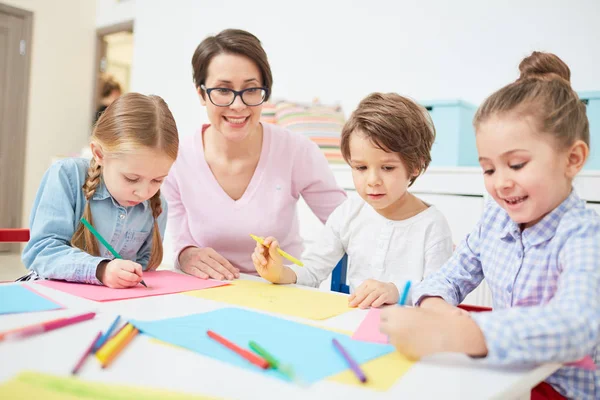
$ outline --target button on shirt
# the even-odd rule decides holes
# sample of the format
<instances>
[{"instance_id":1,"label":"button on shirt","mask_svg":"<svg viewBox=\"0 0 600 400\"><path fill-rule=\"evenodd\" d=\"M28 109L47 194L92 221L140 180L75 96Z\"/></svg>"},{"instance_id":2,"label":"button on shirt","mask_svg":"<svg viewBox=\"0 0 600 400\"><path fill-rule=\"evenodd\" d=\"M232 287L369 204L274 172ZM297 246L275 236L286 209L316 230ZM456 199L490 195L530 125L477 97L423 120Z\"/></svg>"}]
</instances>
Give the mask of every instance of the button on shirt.
<instances>
[{"instance_id":1,"label":"button on shirt","mask_svg":"<svg viewBox=\"0 0 600 400\"><path fill-rule=\"evenodd\" d=\"M296 272L298 284L316 287L327 278L344 254L348 253L348 262L347 279L352 293L367 279L373 279L384 282L393 282L401 292L407 280L418 282L425 276L440 268L450 257L453 247L450 228L445 218L437 208L431 206L417 215L402 221L392 221L380 215L356 194L344 202L330 215L325 227L316 241L309 246L302 258L305 267L289 266Z\"/></svg>"},{"instance_id":2,"label":"button on shirt","mask_svg":"<svg viewBox=\"0 0 600 400\"><path fill-rule=\"evenodd\" d=\"M489 354L481 362L499 365L554 362L572 362L589 355L598 365L600 337L600 217L596 212L585 208L585 204L573 190L567 199L535 225L522 231L503 209L494 202L489 202L479 223L444 266L415 288L414 298L420 300L425 296L441 296L450 304L457 305L485 278L492 292L494 312L489 313L472 313L472 317L484 334ZM600 371L589 371L567 365L545 380L564 396L579 399L600 399Z\"/></svg>"},{"instance_id":3,"label":"button on shirt","mask_svg":"<svg viewBox=\"0 0 600 400\"><path fill-rule=\"evenodd\" d=\"M29 270L33 270L42 278L101 284L96 277L96 270L99 263L104 260L113 260L113 255L99 242L100 256L93 256L70 245L71 239L80 222L86 202L82 189L89 166L89 159L65 159L54 163L44 175L36 196L30 219L31 238L23 252L22 258L25 265ZM90 201L93 223L96 229L124 259L135 261L141 264L145 269L150 258L152 243L153 216L148 200L133 207L122 207L112 198L105 185L101 181ZM157 219L162 238L165 230L167 211L167 202L161 197L163 211Z\"/></svg>"}]
</instances>

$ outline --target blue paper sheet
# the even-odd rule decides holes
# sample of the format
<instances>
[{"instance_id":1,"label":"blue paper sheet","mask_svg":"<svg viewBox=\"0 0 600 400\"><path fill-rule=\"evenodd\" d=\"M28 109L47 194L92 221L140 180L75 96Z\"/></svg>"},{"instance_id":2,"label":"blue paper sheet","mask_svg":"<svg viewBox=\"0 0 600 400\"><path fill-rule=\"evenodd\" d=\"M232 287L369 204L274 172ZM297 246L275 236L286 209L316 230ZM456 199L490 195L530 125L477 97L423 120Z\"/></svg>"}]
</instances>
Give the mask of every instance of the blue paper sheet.
<instances>
[{"instance_id":1,"label":"blue paper sheet","mask_svg":"<svg viewBox=\"0 0 600 400\"><path fill-rule=\"evenodd\" d=\"M15 313L34 312L51 310L64 308L62 306L38 294L24 286L20 285L0 285L0 315L5 314Z\"/></svg>"},{"instance_id":2,"label":"blue paper sheet","mask_svg":"<svg viewBox=\"0 0 600 400\"><path fill-rule=\"evenodd\" d=\"M280 363L290 365L298 378L307 383L312 383L338 373L349 368L345 361L332 345L332 339L336 338L359 364L394 351L394 346L356 341L346 335L263 314L235 308L225 308L214 311L182 317L153 321L129 321L143 333L158 339L234 365L251 369L284 379L283 375L273 370L265 371L247 361L237 354L207 336L206 331L211 330L249 351L248 342L252 339L274 356Z\"/></svg>"}]
</instances>

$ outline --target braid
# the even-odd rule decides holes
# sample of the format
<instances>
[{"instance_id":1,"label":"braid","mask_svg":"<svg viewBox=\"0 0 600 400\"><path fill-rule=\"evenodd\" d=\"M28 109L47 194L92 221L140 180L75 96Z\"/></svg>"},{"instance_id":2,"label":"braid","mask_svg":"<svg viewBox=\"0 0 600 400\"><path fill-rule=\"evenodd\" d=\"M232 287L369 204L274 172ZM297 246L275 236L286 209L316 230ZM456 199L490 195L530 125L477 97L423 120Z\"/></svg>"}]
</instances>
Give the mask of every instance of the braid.
<instances>
[{"instance_id":1,"label":"braid","mask_svg":"<svg viewBox=\"0 0 600 400\"><path fill-rule=\"evenodd\" d=\"M102 171L101 166L96 163L96 159L92 158L86 175L86 179L82 189L86 199L86 203L83 214L83 216L93 227L93 221L90 204L89 200L92 198L100 182ZM96 256L100 255L97 240L89 230L85 228L83 224L79 222L76 230L71 239L71 245L80 249L92 255Z\"/></svg>"},{"instance_id":2,"label":"braid","mask_svg":"<svg viewBox=\"0 0 600 400\"><path fill-rule=\"evenodd\" d=\"M163 256L163 251L162 240L159 229L157 219L163 211L160 196L160 190L158 190L156 194L150 199L150 204L154 220L152 240L152 245L150 258L147 269L150 270L155 270L161 264Z\"/></svg>"},{"instance_id":3,"label":"braid","mask_svg":"<svg viewBox=\"0 0 600 400\"><path fill-rule=\"evenodd\" d=\"M86 180L82 188L86 199L89 200L94 194L99 184L102 173L102 167L96 163L96 159L92 158L87 173Z\"/></svg>"}]
</instances>

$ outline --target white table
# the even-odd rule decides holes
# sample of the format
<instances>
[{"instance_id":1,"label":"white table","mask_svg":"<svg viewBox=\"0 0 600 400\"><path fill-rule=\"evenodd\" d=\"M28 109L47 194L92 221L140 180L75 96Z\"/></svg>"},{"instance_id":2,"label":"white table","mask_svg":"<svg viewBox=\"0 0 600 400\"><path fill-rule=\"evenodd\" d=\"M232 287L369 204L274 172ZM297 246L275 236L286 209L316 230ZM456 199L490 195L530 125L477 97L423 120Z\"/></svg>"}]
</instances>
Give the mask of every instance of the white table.
<instances>
[{"instance_id":1,"label":"white table","mask_svg":"<svg viewBox=\"0 0 600 400\"><path fill-rule=\"evenodd\" d=\"M154 343L147 336L139 335L107 370L102 370L96 361L90 357L78 375L83 379L110 383L159 388L182 392L203 394L227 398L250 399L325 399L334 400L343 398L404 399L410 398L479 399L529 398L529 390L559 368L559 363L520 369L496 369L483 367L466 357L454 355L442 355L418 362L388 392L378 392L353 386L322 381L305 388L218 361L186 350ZM91 311L97 311L96 317L92 320L18 341L0 342L0 383L8 380L23 370L32 370L66 376L96 333L107 328L117 314L130 319L157 319L187 315L232 306L227 304L179 294L101 303L80 298L35 284L37 291L68 307L64 310L0 316L0 331L55 318ZM325 321L304 321L313 324L352 331L357 328L365 314L366 310L354 310ZM251 276L243 276L244 279L261 280ZM303 319L281 316L298 322Z\"/></svg>"}]
</instances>

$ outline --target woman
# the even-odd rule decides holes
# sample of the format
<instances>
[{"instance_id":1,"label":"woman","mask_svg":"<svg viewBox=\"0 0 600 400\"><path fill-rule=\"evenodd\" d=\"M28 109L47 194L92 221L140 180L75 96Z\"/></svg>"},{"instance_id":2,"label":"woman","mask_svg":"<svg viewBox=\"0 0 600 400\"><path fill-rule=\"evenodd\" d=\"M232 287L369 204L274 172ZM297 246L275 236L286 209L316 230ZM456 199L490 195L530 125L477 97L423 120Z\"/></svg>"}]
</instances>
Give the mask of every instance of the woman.
<instances>
[{"instance_id":1,"label":"woman","mask_svg":"<svg viewBox=\"0 0 600 400\"><path fill-rule=\"evenodd\" d=\"M182 271L200 278L231 279L238 278L240 272L256 274L251 258L255 244L248 234L279 237L282 248L294 256L299 257L303 249L296 209L297 201L301 195L323 223L331 212L346 199L345 192L338 187L326 160L316 145L304 136L292 133L277 126L260 122L262 105L269 97L272 85L272 75L266 54L257 38L246 31L230 29L205 39L197 48L192 59L194 82L202 105L206 107L210 125L205 125L197 134L182 140L179 155L164 185L164 193L169 203L169 228L173 235L176 258L175 263Z\"/></svg>"}]
</instances>

